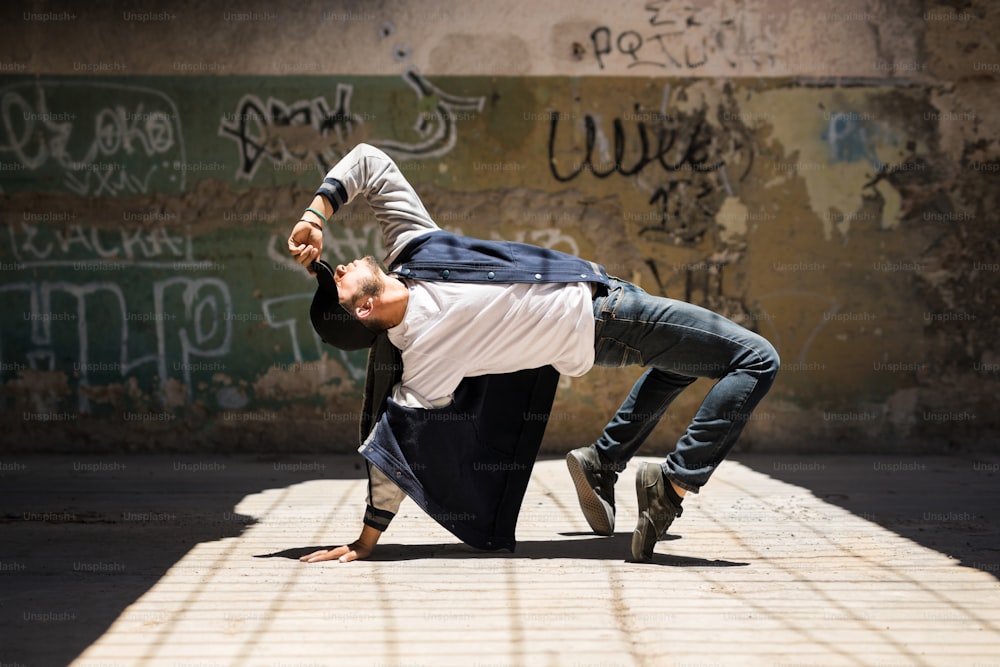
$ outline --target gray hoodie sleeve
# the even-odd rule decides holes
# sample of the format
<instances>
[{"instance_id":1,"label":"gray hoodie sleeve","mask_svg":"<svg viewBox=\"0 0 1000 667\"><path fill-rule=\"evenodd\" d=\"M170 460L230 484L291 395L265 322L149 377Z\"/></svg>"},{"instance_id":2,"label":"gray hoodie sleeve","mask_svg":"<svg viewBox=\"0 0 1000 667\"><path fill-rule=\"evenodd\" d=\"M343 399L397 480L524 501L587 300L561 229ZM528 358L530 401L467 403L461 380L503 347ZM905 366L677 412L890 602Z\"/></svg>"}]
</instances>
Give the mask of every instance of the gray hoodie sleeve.
<instances>
[{"instance_id":1,"label":"gray hoodie sleeve","mask_svg":"<svg viewBox=\"0 0 1000 667\"><path fill-rule=\"evenodd\" d=\"M335 213L359 194L365 197L380 225L385 252L384 264L390 265L405 245L416 236L440 229L430 216L416 192L390 157L378 148L362 142L351 150L330 170L316 193L330 201Z\"/></svg>"}]
</instances>

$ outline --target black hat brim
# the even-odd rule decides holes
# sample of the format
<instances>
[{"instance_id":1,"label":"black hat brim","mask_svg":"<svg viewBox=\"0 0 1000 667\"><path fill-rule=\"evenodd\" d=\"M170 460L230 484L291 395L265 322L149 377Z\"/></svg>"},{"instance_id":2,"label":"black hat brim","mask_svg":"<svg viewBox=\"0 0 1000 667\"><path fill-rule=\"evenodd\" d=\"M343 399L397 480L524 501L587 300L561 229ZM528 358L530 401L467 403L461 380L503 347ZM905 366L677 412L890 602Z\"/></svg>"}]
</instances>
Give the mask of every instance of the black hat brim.
<instances>
[{"instance_id":1,"label":"black hat brim","mask_svg":"<svg viewBox=\"0 0 1000 667\"><path fill-rule=\"evenodd\" d=\"M326 261L320 260L312 264L310 268L315 271L318 285L310 309L310 318L314 329L325 343L346 351L350 351L370 348L376 337L376 333L368 329L340 304L337 287L334 279L334 270Z\"/></svg>"}]
</instances>

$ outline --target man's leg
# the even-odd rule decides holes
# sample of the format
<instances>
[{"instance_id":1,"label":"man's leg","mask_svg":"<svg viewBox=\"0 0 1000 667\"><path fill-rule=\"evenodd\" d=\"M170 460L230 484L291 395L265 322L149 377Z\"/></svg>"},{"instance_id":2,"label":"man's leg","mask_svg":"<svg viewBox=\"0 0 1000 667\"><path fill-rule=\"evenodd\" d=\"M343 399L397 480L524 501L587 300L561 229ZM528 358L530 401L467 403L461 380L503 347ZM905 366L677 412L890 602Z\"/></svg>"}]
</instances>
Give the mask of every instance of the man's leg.
<instances>
[{"instance_id":1,"label":"man's leg","mask_svg":"<svg viewBox=\"0 0 1000 667\"><path fill-rule=\"evenodd\" d=\"M567 454L567 464L576 489L581 508L592 530L599 535L610 535L614 534L615 514L614 487L619 473L654 427L673 399L696 379L650 368L641 376L597 442L591 446L573 450Z\"/></svg>"},{"instance_id":2,"label":"man's leg","mask_svg":"<svg viewBox=\"0 0 1000 667\"><path fill-rule=\"evenodd\" d=\"M611 463L617 471L621 471L635 454L676 397L698 378L658 368L649 368L641 375L620 407L606 426L594 445L604 461Z\"/></svg>"},{"instance_id":3,"label":"man's leg","mask_svg":"<svg viewBox=\"0 0 1000 667\"><path fill-rule=\"evenodd\" d=\"M593 447L602 461L620 472L638 450L672 400L698 376L719 380L706 396L695 417L658 471L640 470L636 485L640 498L640 523L633 541L633 556L640 560L649 557L656 540L680 511L680 491L698 492L732 448L752 412L772 384L779 365L778 355L767 340L713 312L685 302L649 295L629 283L616 281L608 295L595 299L597 366L649 365Z\"/></svg>"}]
</instances>

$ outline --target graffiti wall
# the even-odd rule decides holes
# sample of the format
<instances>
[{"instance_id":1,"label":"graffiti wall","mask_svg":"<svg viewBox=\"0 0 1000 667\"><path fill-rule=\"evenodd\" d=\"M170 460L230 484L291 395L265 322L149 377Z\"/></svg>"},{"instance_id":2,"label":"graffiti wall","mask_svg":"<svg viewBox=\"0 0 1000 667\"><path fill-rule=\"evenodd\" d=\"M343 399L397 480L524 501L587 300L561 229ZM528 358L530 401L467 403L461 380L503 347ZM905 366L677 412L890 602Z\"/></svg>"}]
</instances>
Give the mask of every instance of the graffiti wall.
<instances>
[{"instance_id":1,"label":"graffiti wall","mask_svg":"<svg viewBox=\"0 0 1000 667\"><path fill-rule=\"evenodd\" d=\"M441 226L469 235L529 242L585 256L652 292L703 304L770 338L783 356L782 376L748 428L742 447L753 449L898 450L987 447L998 425L990 406L1000 372L996 342L996 148L979 94L896 76L907 59L897 56L886 76L841 85L799 78L747 76L746 70L787 66L787 15L728 11L724 2L682 11L666 2L646 4L640 19L576 21L571 48L589 76L425 74L405 43L394 53L398 74L376 75L83 72L37 76L7 71L0 81L0 296L0 407L5 449L353 450L366 356L325 347L310 327L308 311L315 283L283 250L288 231L329 168L358 141L378 145L397 160ZM582 379L563 378L545 445L552 452L592 439L638 374L598 368ZM378 230L363 201L343 209L325 231L325 257L333 263L381 252ZM708 388L699 381L671 409L652 446L668 449ZM398 30L391 22L376 21L384 38Z\"/></svg>"}]
</instances>

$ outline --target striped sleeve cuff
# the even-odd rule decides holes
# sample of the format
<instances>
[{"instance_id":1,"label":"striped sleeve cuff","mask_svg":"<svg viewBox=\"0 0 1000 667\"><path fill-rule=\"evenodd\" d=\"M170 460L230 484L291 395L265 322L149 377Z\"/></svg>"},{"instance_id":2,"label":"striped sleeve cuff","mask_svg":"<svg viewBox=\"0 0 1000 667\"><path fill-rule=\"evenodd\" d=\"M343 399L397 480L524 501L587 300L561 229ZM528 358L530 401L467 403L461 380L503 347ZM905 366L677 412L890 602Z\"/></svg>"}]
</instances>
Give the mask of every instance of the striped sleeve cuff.
<instances>
[{"instance_id":1,"label":"striped sleeve cuff","mask_svg":"<svg viewBox=\"0 0 1000 667\"><path fill-rule=\"evenodd\" d=\"M387 529L395 514L389 511L377 509L367 504L364 519L364 524L375 529L383 532Z\"/></svg>"},{"instance_id":2,"label":"striped sleeve cuff","mask_svg":"<svg viewBox=\"0 0 1000 667\"><path fill-rule=\"evenodd\" d=\"M335 214L348 200L348 194L346 189L342 182L335 178L331 177L327 177L319 188L315 194L323 197L329 201L332 206Z\"/></svg>"}]
</instances>

